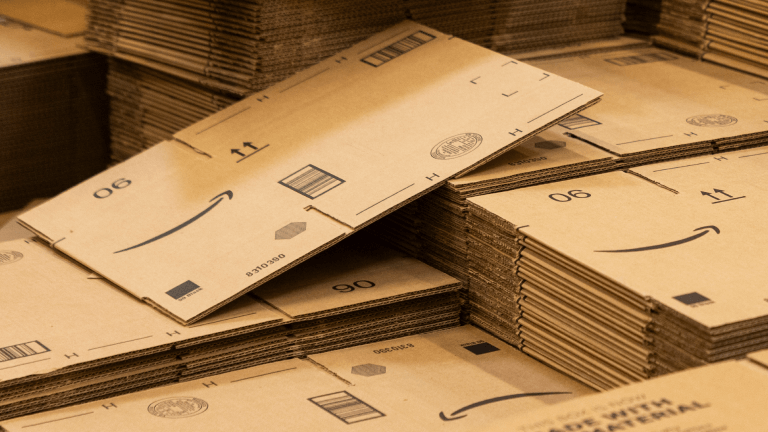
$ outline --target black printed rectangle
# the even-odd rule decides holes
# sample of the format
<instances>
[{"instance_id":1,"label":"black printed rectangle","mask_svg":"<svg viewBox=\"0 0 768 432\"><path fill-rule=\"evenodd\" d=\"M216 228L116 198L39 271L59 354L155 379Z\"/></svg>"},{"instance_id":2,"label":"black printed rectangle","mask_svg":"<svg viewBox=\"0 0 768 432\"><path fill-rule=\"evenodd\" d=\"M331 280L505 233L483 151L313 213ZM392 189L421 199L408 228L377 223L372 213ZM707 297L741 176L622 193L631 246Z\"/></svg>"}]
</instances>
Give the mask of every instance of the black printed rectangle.
<instances>
[{"instance_id":1,"label":"black printed rectangle","mask_svg":"<svg viewBox=\"0 0 768 432\"><path fill-rule=\"evenodd\" d=\"M311 164L277 182L311 199L317 198L345 182L344 180L325 171Z\"/></svg>"},{"instance_id":2,"label":"black printed rectangle","mask_svg":"<svg viewBox=\"0 0 768 432\"><path fill-rule=\"evenodd\" d=\"M419 31L402 39L360 60L374 67L378 67L434 39L436 37L423 31Z\"/></svg>"},{"instance_id":3,"label":"black printed rectangle","mask_svg":"<svg viewBox=\"0 0 768 432\"><path fill-rule=\"evenodd\" d=\"M351 424L386 416L384 414L349 393L344 391L333 393L315 397L308 399L313 403L347 424Z\"/></svg>"},{"instance_id":4,"label":"black printed rectangle","mask_svg":"<svg viewBox=\"0 0 768 432\"><path fill-rule=\"evenodd\" d=\"M181 284L166 292L168 295L177 300L183 297L198 288L200 286L189 280Z\"/></svg>"},{"instance_id":5,"label":"black printed rectangle","mask_svg":"<svg viewBox=\"0 0 768 432\"><path fill-rule=\"evenodd\" d=\"M687 305L691 305L704 302L710 301L710 299L696 292L685 294L673 297L675 299Z\"/></svg>"},{"instance_id":6,"label":"black printed rectangle","mask_svg":"<svg viewBox=\"0 0 768 432\"><path fill-rule=\"evenodd\" d=\"M0 348L0 362L8 361L40 354L51 351L48 348L38 341L33 341Z\"/></svg>"},{"instance_id":7,"label":"black printed rectangle","mask_svg":"<svg viewBox=\"0 0 768 432\"><path fill-rule=\"evenodd\" d=\"M486 354L494 351L498 351L500 349L486 342L478 344L474 345L466 346L464 348L476 355Z\"/></svg>"},{"instance_id":8,"label":"black printed rectangle","mask_svg":"<svg viewBox=\"0 0 768 432\"><path fill-rule=\"evenodd\" d=\"M657 53L642 54L631 56L618 57L610 59L605 59L605 61L618 66L628 66L663 61L676 60L677 57L668 53L661 52Z\"/></svg>"},{"instance_id":9,"label":"black printed rectangle","mask_svg":"<svg viewBox=\"0 0 768 432\"><path fill-rule=\"evenodd\" d=\"M559 125L570 130L578 129L593 126L600 125L601 123L579 114L576 114L560 122Z\"/></svg>"}]
</instances>

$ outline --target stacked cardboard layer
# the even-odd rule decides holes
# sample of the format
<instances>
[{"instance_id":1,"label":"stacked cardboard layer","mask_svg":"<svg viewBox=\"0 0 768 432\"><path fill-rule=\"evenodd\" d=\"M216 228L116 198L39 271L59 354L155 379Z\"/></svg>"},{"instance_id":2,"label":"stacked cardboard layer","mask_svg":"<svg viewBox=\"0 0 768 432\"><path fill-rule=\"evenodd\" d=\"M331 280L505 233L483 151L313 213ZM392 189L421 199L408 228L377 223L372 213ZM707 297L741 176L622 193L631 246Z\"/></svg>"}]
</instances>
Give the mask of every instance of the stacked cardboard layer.
<instances>
[{"instance_id":1,"label":"stacked cardboard layer","mask_svg":"<svg viewBox=\"0 0 768 432\"><path fill-rule=\"evenodd\" d=\"M195 325L184 327L33 239L1 243L0 252L3 298L15 306L3 314L0 356L0 418L8 418L90 400L201 377L316 352L459 325L459 307L456 290L460 282L426 265L386 249L352 244L320 255L297 268L295 272L264 285L259 292L242 298Z\"/></svg>"},{"instance_id":2,"label":"stacked cardboard layer","mask_svg":"<svg viewBox=\"0 0 768 432\"><path fill-rule=\"evenodd\" d=\"M351 426L376 431L390 430L419 431L444 429L449 421L452 429L462 431L480 430L500 418L510 419L531 410L592 393L590 389L536 362L476 328L464 327L388 341L312 356L308 360L293 359L187 382L2 422L2 428L7 431L26 430L30 427L40 430L131 430L139 423L144 431L166 430L170 421L196 431L219 429L223 425L234 430L245 430L257 423L262 427L279 430L348 430Z\"/></svg>"},{"instance_id":3,"label":"stacked cardboard layer","mask_svg":"<svg viewBox=\"0 0 768 432\"><path fill-rule=\"evenodd\" d=\"M475 248L479 253L490 248L506 250L510 245L499 244L492 238L467 237L467 198L507 190L692 155L716 152L765 144L767 135L760 102L768 95L768 84L757 81L752 77L712 64L704 64L655 47L619 48L603 52L596 49L557 56L551 52L532 53L533 63L546 70L570 77L606 92L602 103L570 118L501 157L457 179L452 179L443 187L389 217L373 228L397 247L468 283L471 308L477 315L473 322L504 338L515 331L491 318L490 309L504 309L482 293L495 283L492 274L504 273L505 262L468 260L469 248ZM504 292L507 288L502 285L492 288ZM510 335L509 342L518 340Z\"/></svg>"},{"instance_id":4,"label":"stacked cardboard layer","mask_svg":"<svg viewBox=\"0 0 768 432\"><path fill-rule=\"evenodd\" d=\"M4 135L0 147L0 212L23 207L30 199L56 194L104 169L108 160L107 101L104 92L105 61L98 56L88 53L77 45L83 38L61 36L7 20L2 14L4 10L0 8L0 117L0 126Z\"/></svg>"},{"instance_id":5,"label":"stacked cardboard layer","mask_svg":"<svg viewBox=\"0 0 768 432\"><path fill-rule=\"evenodd\" d=\"M119 162L162 141L171 139L173 134L232 104L240 98L224 92L215 90L138 64L112 58L109 61L107 89L110 99L110 115L111 157L113 162Z\"/></svg>"},{"instance_id":6,"label":"stacked cardboard layer","mask_svg":"<svg viewBox=\"0 0 768 432\"><path fill-rule=\"evenodd\" d=\"M542 432L546 431L579 430L602 431L631 429L640 432L664 430L736 430L748 432L757 432L765 429L764 403L768 396L768 352L762 351L750 355L748 359L707 366L642 383L635 384L601 394L587 396L530 412L512 419L504 419L483 430L496 431Z\"/></svg>"},{"instance_id":7,"label":"stacked cardboard layer","mask_svg":"<svg viewBox=\"0 0 768 432\"><path fill-rule=\"evenodd\" d=\"M548 46L559 46L620 35L623 2L614 0L583 1L578 4L548 1L546 5L528 2L455 1L447 3L430 0L379 0L365 4L329 2L197 3L93 0L88 41L92 50L127 60L110 63L109 92L111 99L112 160L119 162L169 137L174 133L226 106L243 96L261 90L391 24L405 18L411 18L439 30L504 53L527 51Z\"/></svg>"},{"instance_id":8,"label":"stacked cardboard layer","mask_svg":"<svg viewBox=\"0 0 768 432\"><path fill-rule=\"evenodd\" d=\"M520 304L521 316L515 324L513 308L490 311L513 332L518 325L521 347L527 353L601 390L673 371L740 356L768 346L768 307L758 287L767 275L763 265L768 234L758 222L766 212L762 181L765 177L768 155L764 147L645 166L628 171L603 174L469 199L471 236L492 241L493 248L470 249L471 259L504 270L504 274L487 274L497 284L487 287L477 286L486 296Z\"/></svg>"},{"instance_id":9,"label":"stacked cardboard layer","mask_svg":"<svg viewBox=\"0 0 768 432\"><path fill-rule=\"evenodd\" d=\"M159 144L19 217L20 221L58 249L142 299L186 324L192 324L221 307L447 181L494 159L526 138L599 101L599 92L413 22L403 22L258 94L249 97L176 134L173 140Z\"/></svg>"},{"instance_id":10,"label":"stacked cardboard layer","mask_svg":"<svg viewBox=\"0 0 768 432\"><path fill-rule=\"evenodd\" d=\"M505 0L494 3L495 12L494 17L495 23L491 46L494 50L505 53L528 51L547 47L569 45L591 40L614 37L623 34L622 25L625 1L609 0L581 0L574 2L564 2L560 0L528 1Z\"/></svg>"},{"instance_id":11,"label":"stacked cardboard layer","mask_svg":"<svg viewBox=\"0 0 768 432\"><path fill-rule=\"evenodd\" d=\"M762 113L762 102L768 95L768 82L759 81L752 76L723 67L698 61L664 50L649 47L644 48L534 61L533 64L549 72L556 73L601 90L606 94L604 102L564 125L574 137L587 141L619 157L620 167L629 167L689 156L765 144L768 138Z\"/></svg>"},{"instance_id":12,"label":"stacked cardboard layer","mask_svg":"<svg viewBox=\"0 0 768 432\"><path fill-rule=\"evenodd\" d=\"M381 239L447 273L467 283L473 280L477 283L491 283L485 275L496 270L486 267L480 261L471 266L468 250L472 245L467 233L467 198L503 190L514 189L531 185L615 170L615 156L595 146L564 134L568 129L561 126L554 126L493 161L458 179L451 180L444 186L385 218L371 228ZM491 306L480 290L462 291L464 322L470 318L470 304L474 322L488 329L483 317L483 310ZM493 333L504 338L498 331Z\"/></svg>"},{"instance_id":13,"label":"stacked cardboard layer","mask_svg":"<svg viewBox=\"0 0 768 432\"><path fill-rule=\"evenodd\" d=\"M764 77L768 77L766 70L768 59L766 51L768 36L768 9L765 4L752 0L681 1L677 0L663 0L653 5L642 4L633 17L633 27L655 33L654 40L657 44Z\"/></svg>"},{"instance_id":14,"label":"stacked cardboard layer","mask_svg":"<svg viewBox=\"0 0 768 432\"><path fill-rule=\"evenodd\" d=\"M350 1L241 2L180 2L168 0L158 2L95 0L90 3L92 11L89 21L88 44L93 50L141 64L201 83L209 87L242 95L267 87L404 18L402 7L399 0L380 0L363 5Z\"/></svg>"},{"instance_id":15,"label":"stacked cardboard layer","mask_svg":"<svg viewBox=\"0 0 768 432\"><path fill-rule=\"evenodd\" d=\"M353 1L231 2L181 2L166 0L160 2L92 0L88 40L92 50L139 63L219 89L242 95L265 88L405 18L411 18L442 31L503 52L507 52L620 35L624 2L615 0L585 0L576 4L559 1L535 2L493 2L488 0L439 2L431 0L376 0L362 4Z\"/></svg>"}]
</instances>

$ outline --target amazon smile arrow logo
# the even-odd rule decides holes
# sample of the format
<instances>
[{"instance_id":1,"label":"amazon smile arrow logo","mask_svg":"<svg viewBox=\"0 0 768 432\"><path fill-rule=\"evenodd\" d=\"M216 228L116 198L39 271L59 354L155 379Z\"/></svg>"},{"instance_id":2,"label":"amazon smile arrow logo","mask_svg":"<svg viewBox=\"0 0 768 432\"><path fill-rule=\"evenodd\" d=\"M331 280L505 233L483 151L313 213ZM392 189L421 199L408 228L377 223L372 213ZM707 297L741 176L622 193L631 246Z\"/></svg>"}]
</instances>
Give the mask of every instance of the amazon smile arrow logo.
<instances>
[{"instance_id":1,"label":"amazon smile arrow logo","mask_svg":"<svg viewBox=\"0 0 768 432\"><path fill-rule=\"evenodd\" d=\"M116 254L140 247L156 241L168 236L180 230L194 222L206 214L223 201L225 196L232 200L233 198L233 193L228 190L216 196L208 202L216 201L207 208L195 216L183 223L157 236L136 245L114 252Z\"/></svg>"},{"instance_id":2,"label":"amazon smile arrow logo","mask_svg":"<svg viewBox=\"0 0 768 432\"><path fill-rule=\"evenodd\" d=\"M471 404L452 412L448 418L443 412L439 412L439 417L444 421L451 421L463 418L467 416L466 414L455 417L454 416L475 408L489 404L512 399L541 396L567 394L572 394L569 392L543 392L539 393L527 393L507 395L488 399Z\"/></svg>"},{"instance_id":3,"label":"amazon smile arrow logo","mask_svg":"<svg viewBox=\"0 0 768 432\"><path fill-rule=\"evenodd\" d=\"M619 250L598 250L594 252L616 253L633 252L638 252L666 248L680 245L697 239L708 233L710 229L719 235L720 231L716 226L704 226L693 230L696 231L705 230L686 238L657 245L636 248Z\"/></svg>"}]
</instances>

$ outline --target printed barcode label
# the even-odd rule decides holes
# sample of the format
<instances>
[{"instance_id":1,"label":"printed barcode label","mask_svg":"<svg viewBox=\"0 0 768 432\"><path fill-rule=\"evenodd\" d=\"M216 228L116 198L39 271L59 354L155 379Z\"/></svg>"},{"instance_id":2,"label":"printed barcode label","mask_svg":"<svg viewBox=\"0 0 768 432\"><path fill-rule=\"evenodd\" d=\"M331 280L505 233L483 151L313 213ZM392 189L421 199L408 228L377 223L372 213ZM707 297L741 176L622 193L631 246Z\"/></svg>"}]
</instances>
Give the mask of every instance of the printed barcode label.
<instances>
[{"instance_id":1,"label":"printed barcode label","mask_svg":"<svg viewBox=\"0 0 768 432\"><path fill-rule=\"evenodd\" d=\"M591 126L600 125L601 123L579 114L576 114L560 122L559 125L568 129L571 130L587 127Z\"/></svg>"},{"instance_id":2,"label":"printed barcode label","mask_svg":"<svg viewBox=\"0 0 768 432\"><path fill-rule=\"evenodd\" d=\"M279 181L279 183L309 198L314 199L339 186L345 181L315 166L310 164L285 178Z\"/></svg>"},{"instance_id":3,"label":"printed barcode label","mask_svg":"<svg viewBox=\"0 0 768 432\"><path fill-rule=\"evenodd\" d=\"M37 341L23 343L2 348L0 348L0 362L3 362L43 353L51 351L45 346Z\"/></svg>"},{"instance_id":4,"label":"printed barcode label","mask_svg":"<svg viewBox=\"0 0 768 432\"><path fill-rule=\"evenodd\" d=\"M377 67L414 49L434 39L434 36L422 31L419 31L398 41L362 59L361 61L372 66Z\"/></svg>"},{"instance_id":5,"label":"printed barcode label","mask_svg":"<svg viewBox=\"0 0 768 432\"><path fill-rule=\"evenodd\" d=\"M627 66L648 63L662 61L675 60L678 58L670 53L663 53L651 53L632 56L620 57L604 60L608 62L620 66Z\"/></svg>"},{"instance_id":6,"label":"printed barcode label","mask_svg":"<svg viewBox=\"0 0 768 432\"><path fill-rule=\"evenodd\" d=\"M352 395L345 391L314 397L309 399L313 403L346 423L350 424L385 416L384 414Z\"/></svg>"}]
</instances>

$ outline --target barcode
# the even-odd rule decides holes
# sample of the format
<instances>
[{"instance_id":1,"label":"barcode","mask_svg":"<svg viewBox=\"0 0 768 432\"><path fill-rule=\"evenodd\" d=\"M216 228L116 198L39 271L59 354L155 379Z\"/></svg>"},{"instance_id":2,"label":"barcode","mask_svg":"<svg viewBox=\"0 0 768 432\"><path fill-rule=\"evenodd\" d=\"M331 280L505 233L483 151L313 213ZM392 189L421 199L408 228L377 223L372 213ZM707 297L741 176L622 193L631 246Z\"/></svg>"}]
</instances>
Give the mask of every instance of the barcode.
<instances>
[{"instance_id":1,"label":"barcode","mask_svg":"<svg viewBox=\"0 0 768 432\"><path fill-rule=\"evenodd\" d=\"M560 122L559 125L568 129L572 130L591 126L600 125L601 123L579 114L576 114Z\"/></svg>"},{"instance_id":2,"label":"barcode","mask_svg":"<svg viewBox=\"0 0 768 432\"><path fill-rule=\"evenodd\" d=\"M620 66L627 66L648 63L661 61L676 60L677 57L668 53L651 53L647 54L644 54L632 56L620 57L604 60L608 62Z\"/></svg>"},{"instance_id":3,"label":"barcode","mask_svg":"<svg viewBox=\"0 0 768 432\"><path fill-rule=\"evenodd\" d=\"M346 423L350 424L385 416L384 414L347 392L342 391L340 392L314 397L309 399L313 403Z\"/></svg>"},{"instance_id":4,"label":"barcode","mask_svg":"<svg viewBox=\"0 0 768 432\"><path fill-rule=\"evenodd\" d=\"M377 67L414 49L436 38L434 36L422 31L419 31L386 47L362 59L361 61L372 66Z\"/></svg>"},{"instance_id":5,"label":"barcode","mask_svg":"<svg viewBox=\"0 0 768 432\"><path fill-rule=\"evenodd\" d=\"M51 351L48 348L37 341L33 341L6 347L0 349L0 362L3 362L43 353Z\"/></svg>"},{"instance_id":6,"label":"barcode","mask_svg":"<svg viewBox=\"0 0 768 432\"><path fill-rule=\"evenodd\" d=\"M279 181L279 183L309 198L314 199L324 194L334 188L344 183L344 180L329 173L315 166L310 164L285 178Z\"/></svg>"}]
</instances>

